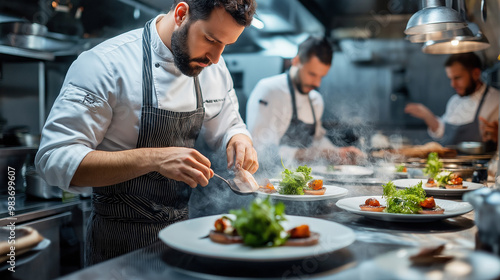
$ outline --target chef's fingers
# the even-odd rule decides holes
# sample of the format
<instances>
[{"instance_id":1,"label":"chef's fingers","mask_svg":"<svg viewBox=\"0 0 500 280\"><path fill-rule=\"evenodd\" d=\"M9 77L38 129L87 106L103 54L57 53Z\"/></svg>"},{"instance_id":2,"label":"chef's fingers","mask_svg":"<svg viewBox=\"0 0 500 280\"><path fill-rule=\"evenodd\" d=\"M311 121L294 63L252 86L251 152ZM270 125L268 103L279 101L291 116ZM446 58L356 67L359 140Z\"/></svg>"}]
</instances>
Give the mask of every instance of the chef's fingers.
<instances>
[{"instance_id":1,"label":"chef's fingers","mask_svg":"<svg viewBox=\"0 0 500 280\"><path fill-rule=\"evenodd\" d=\"M253 174L257 171L259 166L257 157L257 153L253 147L247 147L246 150L245 157L243 165L243 169L247 170L248 171L252 174Z\"/></svg>"},{"instance_id":2,"label":"chef's fingers","mask_svg":"<svg viewBox=\"0 0 500 280\"><path fill-rule=\"evenodd\" d=\"M226 149L227 161L227 168L230 169L233 165L235 154L235 149L231 142Z\"/></svg>"}]
</instances>

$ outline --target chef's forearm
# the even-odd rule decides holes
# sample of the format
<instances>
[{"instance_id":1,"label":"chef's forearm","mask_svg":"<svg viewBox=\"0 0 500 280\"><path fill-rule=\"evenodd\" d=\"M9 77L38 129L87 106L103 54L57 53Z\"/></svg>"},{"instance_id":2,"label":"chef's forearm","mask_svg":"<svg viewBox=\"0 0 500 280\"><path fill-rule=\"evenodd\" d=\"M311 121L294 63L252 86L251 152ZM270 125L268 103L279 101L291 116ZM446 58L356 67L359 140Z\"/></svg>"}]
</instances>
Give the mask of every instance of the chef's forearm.
<instances>
[{"instance_id":1,"label":"chef's forearm","mask_svg":"<svg viewBox=\"0 0 500 280\"><path fill-rule=\"evenodd\" d=\"M428 127L431 131L435 132L437 131L439 127L439 123L438 118L434 115L432 114L430 115L424 119L424 120Z\"/></svg>"},{"instance_id":2,"label":"chef's forearm","mask_svg":"<svg viewBox=\"0 0 500 280\"><path fill-rule=\"evenodd\" d=\"M149 148L142 148L115 152L99 151L93 151L87 154L80 164L71 181L71 186L92 187L96 187L107 186L123 182L140 176L155 170L154 159L154 150Z\"/></svg>"}]
</instances>

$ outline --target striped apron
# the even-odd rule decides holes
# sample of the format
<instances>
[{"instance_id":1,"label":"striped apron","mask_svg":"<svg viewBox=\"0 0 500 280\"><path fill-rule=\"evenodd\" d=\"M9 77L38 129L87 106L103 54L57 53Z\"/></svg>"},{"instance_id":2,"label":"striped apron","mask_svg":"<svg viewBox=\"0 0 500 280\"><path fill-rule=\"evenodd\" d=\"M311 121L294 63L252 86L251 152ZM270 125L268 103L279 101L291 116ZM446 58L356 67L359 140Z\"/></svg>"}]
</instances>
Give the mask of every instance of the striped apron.
<instances>
[{"instance_id":1,"label":"striped apron","mask_svg":"<svg viewBox=\"0 0 500 280\"><path fill-rule=\"evenodd\" d=\"M188 201L192 189L185 183L166 178L155 171L147 174L119 184L103 187L93 188L92 203L93 207L87 230L86 266L98 263L106 260L149 245L158 240L158 232L168 225L188 218ZM194 147L195 141L201 129L205 113L202 102L202 95L198 79L194 78L197 101L196 110L189 112L174 112L153 107L153 84L150 39L150 30L151 20L145 26L142 37L143 53L142 82L143 103L137 148L146 147Z\"/></svg>"}]
</instances>

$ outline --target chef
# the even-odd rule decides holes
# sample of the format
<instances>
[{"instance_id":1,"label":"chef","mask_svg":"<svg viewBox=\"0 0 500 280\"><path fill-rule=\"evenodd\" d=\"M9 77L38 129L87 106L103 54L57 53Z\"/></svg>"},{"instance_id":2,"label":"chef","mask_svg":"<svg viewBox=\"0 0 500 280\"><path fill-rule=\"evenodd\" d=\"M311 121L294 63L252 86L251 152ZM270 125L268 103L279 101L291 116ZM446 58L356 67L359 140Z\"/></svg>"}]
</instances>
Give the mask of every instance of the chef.
<instances>
[{"instance_id":1,"label":"chef","mask_svg":"<svg viewBox=\"0 0 500 280\"><path fill-rule=\"evenodd\" d=\"M447 103L444 115L440 117L436 116L425 106L419 103L409 103L405 108L405 112L413 116L424 120L428 127L428 132L431 137L443 145L450 145L457 144L464 141L472 141L485 142L495 149L498 141L498 126L500 94L498 90L482 82L481 77L481 68L482 66L480 58L474 53L452 54L445 63L445 69L447 76L450 80L451 87L453 87L457 94L452 96Z\"/></svg>"},{"instance_id":2,"label":"chef","mask_svg":"<svg viewBox=\"0 0 500 280\"><path fill-rule=\"evenodd\" d=\"M324 106L323 98L316 89L320 86L322 78L327 74L331 66L333 53L330 43L324 38L317 38L311 36L299 45L297 55L293 58L290 70L285 73L263 79L254 88L247 102L246 122L254 140L254 144L260 156L261 162L268 160L279 163L280 158L288 162L317 162L323 160L333 163L353 163L363 157L363 153L355 147L337 147L325 137L326 132L321 123ZM279 149L279 156L274 154Z\"/></svg>"},{"instance_id":3,"label":"chef","mask_svg":"<svg viewBox=\"0 0 500 280\"><path fill-rule=\"evenodd\" d=\"M258 167L257 158L250 135L240 117L232 80L221 55L226 45L234 43L252 19L256 6L255 0L185 0L175 0L169 12L152 19L142 28L128 32L111 39L80 55L70 68L62 88L43 129L40 147L36 157L36 168L48 183L73 192L81 192L92 186L92 209L87 235L86 264L91 265L148 245L158 240L158 231L170 224L188 218L187 204L192 189L199 185L206 186L214 174L209 160L193 148L196 139L200 133L211 147L226 149L228 168L242 168L254 174Z\"/></svg>"}]
</instances>

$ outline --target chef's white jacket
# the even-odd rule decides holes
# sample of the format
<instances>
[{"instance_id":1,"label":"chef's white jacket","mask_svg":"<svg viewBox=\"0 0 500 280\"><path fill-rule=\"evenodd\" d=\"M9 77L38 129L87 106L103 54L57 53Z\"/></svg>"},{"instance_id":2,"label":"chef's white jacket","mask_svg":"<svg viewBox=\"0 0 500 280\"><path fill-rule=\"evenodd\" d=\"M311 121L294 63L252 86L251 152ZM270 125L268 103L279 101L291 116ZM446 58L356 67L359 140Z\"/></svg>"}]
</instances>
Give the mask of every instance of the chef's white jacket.
<instances>
[{"instance_id":1,"label":"chef's white jacket","mask_svg":"<svg viewBox=\"0 0 500 280\"><path fill-rule=\"evenodd\" d=\"M444 115L438 118L439 125L437 130L434 132L429 129L428 130L429 135L434 139L438 140L442 138L446 132L445 131L445 122L454 125L465 125L474 122L474 118L478 107L487 85L483 84L477 91L470 95L462 97L456 94L451 97L447 103ZM499 110L500 94L499 90L490 86L490 87L480 110L479 115L490 122L499 120Z\"/></svg>"},{"instance_id":2,"label":"chef's white jacket","mask_svg":"<svg viewBox=\"0 0 500 280\"><path fill-rule=\"evenodd\" d=\"M285 145L280 145L280 140L284 135L290 124L293 112L291 96L288 85L286 73L266 78L259 81L253 90L247 102L246 121L249 130L253 138L254 146L258 151L262 151L266 147L279 147L279 153L283 160L292 161L298 148ZM324 102L322 97L318 91L312 90L309 94L314 110L316 121L316 129L313 142L310 147L334 149L335 147L326 137L326 132L322 125L321 119L324 109ZM312 124L314 121L308 95L301 94L295 87L295 95L298 119L306 123ZM266 155L259 154L259 159Z\"/></svg>"},{"instance_id":3,"label":"chef's white jacket","mask_svg":"<svg viewBox=\"0 0 500 280\"><path fill-rule=\"evenodd\" d=\"M43 129L40 146L35 161L38 171L48 183L73 192L89 191L84 188L70 186L70 182L77 168L84 157L93 150L116 151L136 148L139 130L142 101L142 29L136 29L108 40L81 54L74 62L68 71L60 93L53 106ZM206 112L201 134L210 147L224 149L232 136L240 133L250 136L240 116L237 98L233 86L233 82L222 57L218 63L205 68L199 77ZM158 108L179 112L195 110L196 106L196 96L193 78L183 75L174 64L172 53L162 42L157 32L155 24L151 24L152 71L154 82L154 94L153 101Z\"/></svg>"}]
</instances>

